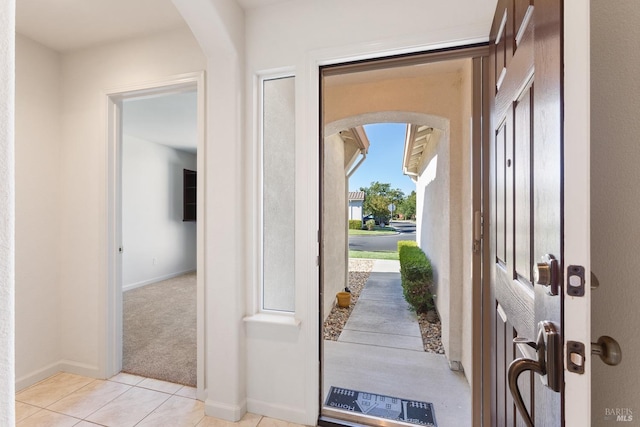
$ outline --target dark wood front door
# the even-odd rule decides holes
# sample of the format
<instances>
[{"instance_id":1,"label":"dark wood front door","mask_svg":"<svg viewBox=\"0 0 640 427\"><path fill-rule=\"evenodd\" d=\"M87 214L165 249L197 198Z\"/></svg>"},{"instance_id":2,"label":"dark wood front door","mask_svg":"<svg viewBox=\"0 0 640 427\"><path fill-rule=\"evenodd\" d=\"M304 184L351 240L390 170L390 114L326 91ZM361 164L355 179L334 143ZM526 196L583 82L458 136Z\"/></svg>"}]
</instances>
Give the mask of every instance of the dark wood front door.
<instances>
[{"instance_id":1,"label":"dark wood front door","mask_svg":"<svg viewBox=\"0 0 640 427\"><path fill-rule=\"evenodd\" d=\"M491 97L491 172L492 271L491 278L493 334L492 344L492 426L528 425L547 426L563 426L562 338L558 338L560 371L544 375L541 369L530 369L534 364L521 371L516 383L526 411L519 410L508 385L510 366L515 359L524 358L536 361L538 356L532 344L514 344L516 337L536 343L540 328L545 325L562 337L562 291L553 296L551 288L535 283L555 280L562 286L563 249L562 244L562 52L561 48L562 0L499 0L491 32L492 49L489 93ZM540 266L540 280L534 279L537 265L545 255L550 255L548 264ZM542 382L556 379L552 389ZM547 361L546 370L552 362Z\"/></svg>"}]
</instances>

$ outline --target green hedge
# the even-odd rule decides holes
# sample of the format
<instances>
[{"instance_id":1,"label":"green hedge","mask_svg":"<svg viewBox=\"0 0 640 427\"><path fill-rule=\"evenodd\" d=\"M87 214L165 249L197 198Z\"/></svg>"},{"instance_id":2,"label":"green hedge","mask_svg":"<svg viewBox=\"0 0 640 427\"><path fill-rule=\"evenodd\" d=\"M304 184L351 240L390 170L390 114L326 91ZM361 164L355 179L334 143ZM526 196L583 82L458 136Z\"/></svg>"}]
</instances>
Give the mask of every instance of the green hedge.
<instances>
[{"instance_id":1,"label":"green hedge","mask_svg":"<svg viewBox=\"0 0 640 427\"><path fill-rule=\"evenodd\" d=\"M362 221L360 220L349 220L349 229L353 229L360 230L362 229Z\"/></svg>"},{"instance_id":2,"label":"green hedge","mask_svg":"<svg viewBox=\"0 0 640 427\"><path fill-rule=\"evenodd\" d=\"M421 313L426 312L434 308L432 289L433 285L433 274L430 261L421 249L417 245L415 241L399 241L398 245L401 275L403 292L405 299L417 313Z\"/></svg>"},{"instance_id":3,"label":"green hedge","mask_svg":"<svg viewBox=\"0 0 640 427\"><path fill-rule=\"evenodd\" d=\"M398 253L404 245L405 246L417 247L417 242L415 241L409 241L401 240L397 242Z\"/></svg>"}]
</instances>

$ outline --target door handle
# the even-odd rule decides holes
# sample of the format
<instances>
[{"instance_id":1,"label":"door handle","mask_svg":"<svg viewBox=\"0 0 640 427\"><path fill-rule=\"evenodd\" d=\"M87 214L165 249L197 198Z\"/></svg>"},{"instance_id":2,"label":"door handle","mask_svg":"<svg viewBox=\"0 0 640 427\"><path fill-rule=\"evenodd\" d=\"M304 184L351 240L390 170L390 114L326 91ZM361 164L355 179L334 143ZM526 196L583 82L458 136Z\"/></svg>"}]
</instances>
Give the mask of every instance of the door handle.
<instances>
[{"instance_id":1,"label":"door handle","mask_svg":"<svg viewBox=\"0 0 640 427\"><path fill-rule=\"evenodd\" d=\"M612 366L618 365L622 359L622 352L619 343L614 339L608 336L600 336L596 343L591 343L591 351L592 355L598 355L605 364Z\"/></svg>"},{"instance_id":2,"label":"door handle","mask_svg":"<svg viewBox=\"0 0 640 427\"><path fill-rule=\"evenodd\" d=\"M557 392L561 391L563 369L562 358L562 343L560 335L552 322L548 321L543 321L539 323L539 330L536 343L525 338L514 338L514 343L521 345L528 345L536 350L537 360L522 358L515 359L509 366L508 373L508 386L517 408L528 427L534 427L533 421L527 410L518 386L517 381L520 374L526 371L532 371L540 375L543 382L547 387Z\"/></svg>"}]
</instances>

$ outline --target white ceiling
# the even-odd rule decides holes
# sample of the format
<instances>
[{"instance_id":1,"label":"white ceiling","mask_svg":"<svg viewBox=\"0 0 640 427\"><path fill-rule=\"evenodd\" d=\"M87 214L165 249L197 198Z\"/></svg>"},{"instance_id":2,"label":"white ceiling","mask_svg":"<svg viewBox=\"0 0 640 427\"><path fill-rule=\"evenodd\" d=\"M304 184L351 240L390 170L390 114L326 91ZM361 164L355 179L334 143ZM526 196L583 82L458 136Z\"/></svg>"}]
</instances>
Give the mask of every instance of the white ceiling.
<instances>
[{"instance_id":1,"label":"white ceiling","mask_svg":"<svg viewBox=\"0 0 640 427\"><path fill-rule=\"evenodd\" d=\"M126 100L123 103L123 134L139 138L147 141L164 145L180 150L196 153L197 141L197 99L196 90L187 92L167 94L157 96Z\"/></svg>"},{"instance_id":2,"label":"white ceiling","mask_svg":"<svg viewBox=\"0 0 640 427\"><path fill-rule=\"evenodd\" d=\"M16 31L61 53L73 50L182 27L186 24L170 0L16 0Z\"/></svg>"},{"instance_id":3,"label":"white ceiling","mask_svg":"<svg viewBox=\"0 0 640 427\"><path fill-rule=\"evenodd\" d=\"M186 24L171 0L16 0L16 32L58 52L63 53L184 27ZM166 145L179 149L195 153L197 144L196 109L196 93L192 92L125 101L124 130L127 134L149 141ZM236 0L246 10L281 2L285 0Z\"/></svg>"},{"instance_id":4,"label":"white ceiling","mask_svg":"<svg viewBox=\"0 0 640 427\"><path fill-rule=\"evenodd\" d=\"M182 27L186 25L171 0L16 0L16 24L17 32L57 51L64 52L73 50ZM246 10L282 2L286 0L235 0Z\"/></svg>"}]
</instances>

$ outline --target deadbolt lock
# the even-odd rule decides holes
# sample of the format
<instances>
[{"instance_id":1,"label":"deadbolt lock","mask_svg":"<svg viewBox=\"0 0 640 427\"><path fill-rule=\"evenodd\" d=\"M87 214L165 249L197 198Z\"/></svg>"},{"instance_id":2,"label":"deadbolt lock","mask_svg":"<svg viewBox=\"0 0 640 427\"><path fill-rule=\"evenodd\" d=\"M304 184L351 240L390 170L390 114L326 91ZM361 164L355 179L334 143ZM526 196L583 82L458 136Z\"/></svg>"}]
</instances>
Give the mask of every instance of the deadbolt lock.
<instances>
[{"instance_id":1,"label":"deadbolt lock","mask_svg":"<svg viewBox=\"0 0 640 427\"><path fill-rule=\"evenodd\" d=\"M553 296L558 295L559 282L558 271L558 260L553 255L547 254L541 258L541 262L537 263L534 268L533 275L535 283L547 287L547 293Z\"/></svg>"}]
</instances>

